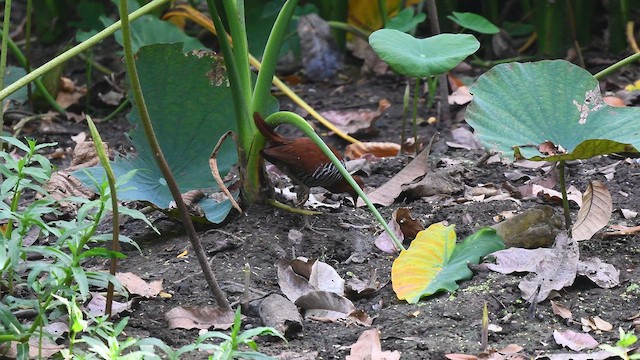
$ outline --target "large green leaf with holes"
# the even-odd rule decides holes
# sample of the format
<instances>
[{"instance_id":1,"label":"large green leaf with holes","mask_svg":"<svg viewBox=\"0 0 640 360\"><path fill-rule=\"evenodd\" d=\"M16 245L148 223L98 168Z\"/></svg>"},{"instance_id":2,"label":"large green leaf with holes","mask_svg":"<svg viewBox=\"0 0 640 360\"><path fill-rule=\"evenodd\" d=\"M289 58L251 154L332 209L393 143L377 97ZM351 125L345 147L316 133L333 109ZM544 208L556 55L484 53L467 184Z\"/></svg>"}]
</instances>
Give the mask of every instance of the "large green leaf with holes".
<instances>
[{"instance_id":1,"label":"large green leaf with holes","mask_svg":"<svg viewBox=\"0 0 640 360\"><path fill-rule=\"evenodd\" d=\"M474 129L476 134L489 150L496 150L506 157L552 161L586 159L594 156L619 152L632 152L640 149L640 107L612 107L604 103L598 82L589 72L564 60L546 60L532 63L510 63L498 65L482 75L470 89L473 99L466 110L465 119Z\"/></svg>"},{"instance_id":2,"label":"large green leaf with holes","mask_svg":"<svg viewBox=\"0 0 640 360\"><path fill-rule=\"evenodd\" d=\"M218 191L209 166L209 158L214 147L221 136L229 130L235 130L235 118L228 81L221 58L209 51L195 51L185 55L182 51L182 43L172 44L159 44L142 47L138 53L136 63L146 103L158 141L182 193L192 190L202 190L206 195ZM139 114L135 107L128 119L135 128L128 134L137 153L117 157L112 164L116 176L121 176L132 170L137 170L136 174L124 187L129 189L118 193L119 199L147 201L165 210L173 200L166 182L156 162L141 125ZM222 222L232 207L227 200L219 202L207 196L197 204L205 211L206 219L215 223ZM223 178L237 161L237 153L232 142L228 141L221 147L217 157L220 172ZM98 179L102 178L104 173L101 167L89 169L93 176ZM80 170L74 173L85 183L91 184L90 178Z\"/></svg>"}]
</instances>

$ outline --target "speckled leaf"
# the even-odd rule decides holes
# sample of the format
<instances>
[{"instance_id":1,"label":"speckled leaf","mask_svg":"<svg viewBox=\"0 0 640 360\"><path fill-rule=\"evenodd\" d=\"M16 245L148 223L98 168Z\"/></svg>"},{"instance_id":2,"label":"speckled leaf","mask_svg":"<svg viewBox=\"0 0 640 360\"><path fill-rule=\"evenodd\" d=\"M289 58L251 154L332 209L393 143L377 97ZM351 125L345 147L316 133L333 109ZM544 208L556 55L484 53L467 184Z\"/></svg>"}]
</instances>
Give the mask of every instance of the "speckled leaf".
<instances>
[{"instance_id":1,"label":"speckled leaf","mask_svg":"<svg viewBox=\"0 0 640 360\"><path fill-rule=\"evenodd\" d=\"M531 63L510 63L498 65L482 75L470 90L474 97L465 114L466 121L474 128L476 134L488 149L497 151L508 157L550 161L585 159L598 155L637 150L640 146L640 108L611 107L602 100L598 82L589 72L564 60L547 60Z\"/></svg>"},{"instance_id":2,"label":"speckled leaf","mask_svg":"<svg viewBox=\"0 0 640 360\"><path fill-rule=\"evenodd\" d=\"M399 299L415 304L420 298L431 295L440 291L454 291L458 288L457 281L471 278L472 274L467 265L469 263L477 264L481 257L504 248L503 242L493 229L484 228L468 237L461 243L456 246L456 235L453 226L446 226L441 223L437 223L420 232L412 242L410 248L402 252L394 262L392 268L392 280L393 288Z\"/></svg>"}]
</instances>

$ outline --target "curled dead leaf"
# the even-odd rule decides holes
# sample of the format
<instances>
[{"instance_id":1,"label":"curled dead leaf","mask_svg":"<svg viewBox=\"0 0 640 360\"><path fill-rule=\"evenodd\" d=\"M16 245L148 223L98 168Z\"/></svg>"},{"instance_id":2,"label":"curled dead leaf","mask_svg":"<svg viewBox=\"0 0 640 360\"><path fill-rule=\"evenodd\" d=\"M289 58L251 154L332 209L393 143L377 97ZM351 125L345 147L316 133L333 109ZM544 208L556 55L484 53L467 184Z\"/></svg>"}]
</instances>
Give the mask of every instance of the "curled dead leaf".
<instances>
[{"instance_id":1,"label":"curled dead leaf","mask_svg":"<svg viewBox=\"0 0 640 360\"><path fill-rule=\"evenodd\" d=\"M596 232L608 224L612 214L612 198L606 186L602 183L598 181L592 181L589 184L583 196L582 205L580 209L575 223L572 229L572 236L577 241L590 239Z\"/></svg>"}]
</instances>

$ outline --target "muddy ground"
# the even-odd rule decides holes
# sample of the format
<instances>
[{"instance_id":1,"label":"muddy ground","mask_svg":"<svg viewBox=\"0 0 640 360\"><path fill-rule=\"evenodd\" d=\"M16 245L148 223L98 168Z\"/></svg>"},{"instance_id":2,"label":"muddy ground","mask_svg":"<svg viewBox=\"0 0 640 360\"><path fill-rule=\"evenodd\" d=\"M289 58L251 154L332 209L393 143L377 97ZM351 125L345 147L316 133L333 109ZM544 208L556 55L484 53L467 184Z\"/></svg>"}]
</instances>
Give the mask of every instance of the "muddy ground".
<instances>
[{"instance_id":1,"label":"muddy ground","mask_svg":"<svg viewBox=\"0 0 640 360\"><path fill-rule=\"evenodd\" d=\"M345 279L352 275L367 279L375 268L383 286L373 297L354 301L355 305L373 318L373 327L380 329L383 350L398 350L404 359L442 359L446 353L477 354L480 350L481 315L484 303L488 305L490 322L502 329L489 335L489 348L500 349L510 344L518 344L527 357L567 352L554 342L553 330L581 330L579 319L598 316L613 324L613 331L592 334L599 343L615 343L618 328L632 329L631 318L639 312L640 250L638 235L596 238L580 243L581 257L594 256L612 264L621 272L620 285L612 289L601 289L589 281L579 278L574 285L560 291L554 301L571 308L575 322L568 322L553 314L549 301L541 302L533 313L529 304L521 298L518 283L524 274L508 275L485 271L476 272L471 280L461 282L459 290L454 293L441 293L411 305L397 299L390 284L390 270L394 257L377 250L372 241L382 230L368 210L344 204L338 210L329 210L311 220L315 227L328 228L322 235L302 229L303 239L291 240L288 233L303 226L302 217L267 206L247 206L244 214L233 213L223 225L216 227L200 227L199 232L216 274L231 302L237 303L242 295L245 263L251 267L251 291L261 294L280 293L274 264L278 259L299 256L321 260L333 266ZM126 248L127 258L120 263L119 271L136 273L147 280L163 279L164 289L172 298L136 299L126 335L138 337L158 337L174 347L190 344L199 335L197 330L168 329L164 314L176 306L210 306L213 301L187 238L181 230L181 223L155 212L149 216L163 233L160 237L138 222L127 222L121 231L137 240L144 253ZM320 110L355 108L375 108L381 98L388 98L393 106L376 122L377 135L366 137L367 141L398 141L403 80L394 76L370 77L358 75L356 67L340 79L332 82L299 85L295 87L308 102ZM541 197L516 201L451 201L464 196L459 193L438 198L402 200L380 210L386 219L397 207L410 207L413 215L425 225L445 221L456 226L458 238L462 239L482 227L495 224L495 216L504 211L520 212L540 204L550 204L560 215L561 204ZM300 335L287 343L259 341L260 350L271 355L279 355L286 351L318 359L340 359L349 354L349 348L366 328L352 323L328 323L306 320ZM638 210L640 195L640 166L633 160L619 163L611 181L593 170L622 160L614 156L573 163L568 169L568 183L584 191L588 180L599 180L605 183L613 197L614 209ZM475 165L484 151L454 149L446 145L447 133L445 128L430 157L433 168L446 166L439 159L447 158L463 163L466 169L463 181L469 187L491 183L499 185L506 182L505 173L513 171L513 166L499 163ZM370 175L363 175L369 190L379 186L405 166L412 157L406 155L372 162ZM128 151L129 147L123 134L128 127L126 120L122 117L99 125L101 133L117 150ZM30 133L41 141L57 141L70 144L69 136L86 130L85 125L57 119L65 133L39 133L39 126ZM637 225L637 219L625 220L619 211L614 211L610 224ZM230 238L238 247L215 252L210 251L219 242ZM261 326L255 312L247 311L244 328ZM436 131L433 125L421 125L419 134L426 139ZM453 109L453 127L466 126L458 113L462 107ZM345 144L334 137L327 137L331 143L343 149ZM282 109L296 110L287 100L282 99ZM540 170L524 170L533 176L541 175ZM524 180L509 181L514 187L523 184ZM190 358L205 358L204 354L193 354ZM187 257L177 256L188 249ZM578 209L574 206L572 212L574 219Z\"/></svg>"}]
</instances>

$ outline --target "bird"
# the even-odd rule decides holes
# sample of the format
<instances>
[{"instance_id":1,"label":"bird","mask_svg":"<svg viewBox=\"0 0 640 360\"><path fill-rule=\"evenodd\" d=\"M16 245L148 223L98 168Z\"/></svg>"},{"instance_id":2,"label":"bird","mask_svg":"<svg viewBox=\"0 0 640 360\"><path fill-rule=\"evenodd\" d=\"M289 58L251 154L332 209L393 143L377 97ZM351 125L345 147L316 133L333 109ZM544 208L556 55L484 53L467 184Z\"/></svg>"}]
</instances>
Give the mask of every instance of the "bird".
<instances>
[{"instance_id":1,"label":"bird","mask_svg":"<svg viewBox=\"0 0 640 360\"><path fill-rule=\"evenodd\" d=\"M274 131L264 120L258 112L253 114L255 123L258 130L267 140L269 146L261 150L262 157L273 164L287 175L299 186L296 205L301 206L309 199L309 187L321 187L334 194L348 193L356 205L358 194L329 159L311 139L304 137L289 139ZM331 150L344 165L344 158L334 147L328 146ZM360 176L352 176L361 188L365 185Z\"/></svg>"}]
</instances>

